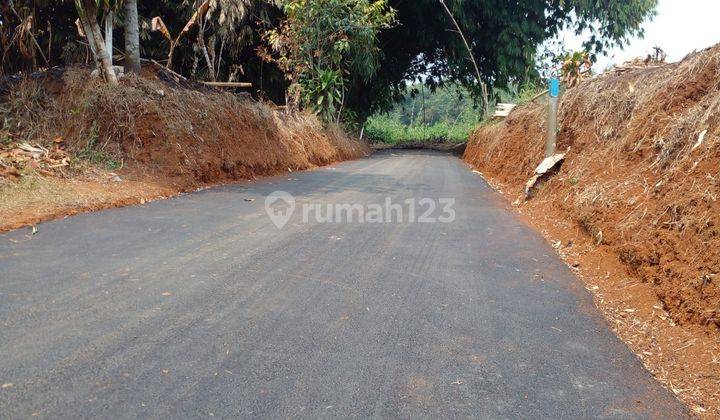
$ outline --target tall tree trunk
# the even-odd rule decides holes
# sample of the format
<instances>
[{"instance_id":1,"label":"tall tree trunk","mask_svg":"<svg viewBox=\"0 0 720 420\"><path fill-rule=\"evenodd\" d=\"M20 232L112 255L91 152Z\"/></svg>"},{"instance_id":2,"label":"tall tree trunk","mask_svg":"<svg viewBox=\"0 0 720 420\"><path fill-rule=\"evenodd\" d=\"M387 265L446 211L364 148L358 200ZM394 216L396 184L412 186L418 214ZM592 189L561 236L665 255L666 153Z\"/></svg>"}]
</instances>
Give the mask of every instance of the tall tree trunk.
<instances>
[{"instance_id":1,"label":"tall tree trunk","mask_svg":"<svg viewBox=\"0 0 720 420\"><path fill-rule=\"evenodd\" d=\"M132 72L140 75L141 68L140 57L140 50L139 29L137 5L137 0L124 0L125 22L125 72L128 73Z\"/></svg>"},{"instance_id":2,"label":"tall tree trunk","mask_svg":"<svg viewBox=\"0 0 720 420\"><path fill-rule=\"evenodd\" d=\"M113 64L113 26L114 14L111 10L107 10L104 23L105 27L105 47L109 55L110 63L111 67Z\"/></svg>"},{"instance_id":3,"label":"tall tree trunk","mask_svg":"<svg viewBox=\"0 0 720 420\"><path fill-rule=\"evenodd\" d=\"M77 9L81 24L85 33L97 66L104 78L110 83L117 84L117 78L112 67L111 60L106 48L101 29L97 21L97 15L98 9L95 0L75 0L75 4Z\"/></svg>"}]
</instances>

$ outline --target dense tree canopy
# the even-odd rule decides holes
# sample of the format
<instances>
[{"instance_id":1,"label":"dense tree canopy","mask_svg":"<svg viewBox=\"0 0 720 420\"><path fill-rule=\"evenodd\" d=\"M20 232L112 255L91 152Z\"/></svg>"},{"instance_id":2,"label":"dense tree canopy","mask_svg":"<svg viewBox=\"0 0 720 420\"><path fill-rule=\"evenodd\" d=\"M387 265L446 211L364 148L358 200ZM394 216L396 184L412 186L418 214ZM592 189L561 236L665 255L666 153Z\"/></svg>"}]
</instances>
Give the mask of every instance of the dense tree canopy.
<instances>
[{"instance_id":1,"label":"dense tree canopy","mask_svg":"<svg viewBox=\"0 0 720 420\"><path fill-rule=\"evenodd\" d=\"M205 80L245 80L254 83L256 94L283 103L290 83L276 63L264 62L258 54L259 48L266 44L261 35L287 23L287 15L277 0L161 0L138 2L141 56L166 63L172 41L177 40L173 54L172 69L187 76ZM596 53L642 32L641 23L654 12L656 0L445 0L470 43L484 82L497 88L538 76L535 65L539 46L565 28L571 28L587 37L586 49ZM479 84L466 50L449 17L444 12L438 0L386 0L396 12L396 23L373 34L379 66L372 65L372 77L349 77L344 102L361 120L376 109L386 108L403 93L406 82L422 80L431 88L450 81L464 84L472 93L477 93ZM15 0L4 2L0 10L0 43L3 49L2 73L7 74L50 66L82 62L89 63L87 45L79 36L75 22L77 14L72 1L54 0ZM121 7L116 16L116 40L122 40L124 14ZM361 0L338 0L331 3L341 10L355 10L352 5ZM204 4L205 9L201 23L188 27L188 23ZM158 30L154 17L162 19L165 32Z\"/></svg>"},{"instance_id":2,"label":"dense tree canopy","mask_svg":"<svg viewBox=\"0 0 720 420\"><path fill-rule=\"evenodd\" d=\"M484 79L490 86L503 87L512 81L520 83L526 79L536 77L535 62L539 45L566 27L587 37L586 47L589 51L597 53L614 45L624 44L629 37L642 34L641 23L654 12L658 0L445 0L469 40ZM380 70L370 87L358 86L353 98L357 109L387 106L396 94L402 96L404 81L423 78L430 87L456 80L478 93L477 80L466 50L447 15L443 13L438 0L391 0L389 4L398 11L398 25L380 34L379 40L384 56Z\"/></svg>"}]
</instances>

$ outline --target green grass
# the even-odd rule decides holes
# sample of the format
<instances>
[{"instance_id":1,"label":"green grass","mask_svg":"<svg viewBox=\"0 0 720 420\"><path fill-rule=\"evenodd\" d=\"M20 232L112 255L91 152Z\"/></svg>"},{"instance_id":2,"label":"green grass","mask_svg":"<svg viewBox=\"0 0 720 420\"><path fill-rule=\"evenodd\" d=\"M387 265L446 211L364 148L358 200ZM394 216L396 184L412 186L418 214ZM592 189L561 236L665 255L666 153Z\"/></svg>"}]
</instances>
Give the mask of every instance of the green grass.
<instances>
[{"instance_id":1,"label":"green grass","mask_svg":"<svg viewBox=\"0 0 720 420\"><path fill-rule=\"evenodd\" d=\"M385 112L379 112L371 116L366 123L365 130L370 140L374 142L392 144L416 142L444 142L461 143L467 141L469 134L475 127L480 119L480 112L472 99L469 91L461 86L450 84L432 89L417 83L407 85L403 98Z\"/></svg>"},{"instance_id":2,"label":"green grass","mask_svg":"<svg viewBox=\"0 0 720 420\"><path fill-rule=\"evenodd\" d=\"M470 133L479 126L494 123L489 119L481 120L481 113L470 98L470 92L461 87L449 86L432 91L416 84L408 87L404 98L392 107L388 112L375 114L368 119L365 128L366 136L373 142L391 144L422 142L444 142L461 143L467 141ZM494 91L499 102L522 104L527 103L543 90L545 86L528 82L519 86L515 85ZM494 112L494 103L489 112ZM423 124L424 120L430 123Z\"/></svg>"},{"instance_id":3,"label":"green grass","mask_svg":"<svg viewBox=\"0 0 720 420\"><path fill-rule=\"evenodd\" d=\"M465 121L454 124L449 124L446 122L439 122L433 125L424 126L422 125L416 125L408 126L386 115L377 115L368 119L365 130L367 136L371 141L380 143L395 144L417 142L430 142L439 141L457 143L461 143L467 141L469 134L476 126L478 122L470 121Z\"/></svg>"}]
</instances>

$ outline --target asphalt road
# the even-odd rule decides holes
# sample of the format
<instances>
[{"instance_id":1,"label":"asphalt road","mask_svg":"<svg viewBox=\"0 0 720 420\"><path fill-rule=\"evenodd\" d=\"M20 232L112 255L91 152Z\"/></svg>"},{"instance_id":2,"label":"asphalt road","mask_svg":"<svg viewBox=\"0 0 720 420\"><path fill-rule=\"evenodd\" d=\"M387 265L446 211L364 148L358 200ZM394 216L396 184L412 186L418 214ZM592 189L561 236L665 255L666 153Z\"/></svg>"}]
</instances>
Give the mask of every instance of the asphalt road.
<instances>
[{"instance_id":1,"label":"asphalt road","mask_svg":"<svg viewBox=\"0 0 720 420\"><path fill-rule=\"evenodd\" d=\"M687 417L687 410L649 375L628 349L613 335L582 286L538 234L518 220L495 192L457 158L435 152L382 152L370 158L251 183L221 187L145 205L86 214L40 225L36 236L25 229L0 236L0 418L133 418L222 417L226 418L355 417L597 418ZM396 204L411 198L455 198L456 221L449 223L343 223L303 222L300 208L309 203L384 204L387 196ZM298 199L295 214L282 231L274 227L264 209L266 196L276 190L288 191Z\"/></svg>"}]
</instances>

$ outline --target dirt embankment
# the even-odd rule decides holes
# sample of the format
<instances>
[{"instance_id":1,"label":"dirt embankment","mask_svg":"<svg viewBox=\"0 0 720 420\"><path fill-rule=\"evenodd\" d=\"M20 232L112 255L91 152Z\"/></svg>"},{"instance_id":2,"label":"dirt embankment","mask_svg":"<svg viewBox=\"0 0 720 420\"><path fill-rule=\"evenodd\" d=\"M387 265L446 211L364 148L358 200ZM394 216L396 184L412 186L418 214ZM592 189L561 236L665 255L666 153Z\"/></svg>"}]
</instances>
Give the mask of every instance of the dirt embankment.
<instances>
[{"instance_id":1,"label":"dirt embankment","mask_svg":"<svg viewBox=\"0 0 720 420\"><path fill-rule=\"evenodd\" d=\"M599 303L621 334L651 370L702 414L720 415L720 330L720 45L690 56L680 63L616 70L587 81L565 93L561 101L558 151L568 151L566 160L558 174L545 183L531 201L523 202L522 189L542 159L546 126L546 107L539 103L520 106L502 123L478 129L471 137L464 159L484 174L488 180L509 196L510 200L540 228L597 293Z\"/></svg>"},{"instance_id":2,"label":"dirt embankment","mask_svg":"<svg viewBox=\"0 0 720 420\"><path fill-rule=\"evenodd\" d=\"M314 116L303 114L290 116L274 111L271 105L208 89L196 89L161 78L153 71L146 71L143 78L128 76L115 87L90 78L87 70L70 69L59 77L54 74L27 80L12 85L0 104L6 123L0 145L0 231L6 230L67 214L141 202L169 196L203 186L310 168L366 155L370 150L364 143L351 139L340 130L324 128ZM35 156L20 147L48 150L49 156L59 157L64 152L70 161Z\"/></svg>"}]
</instances>

